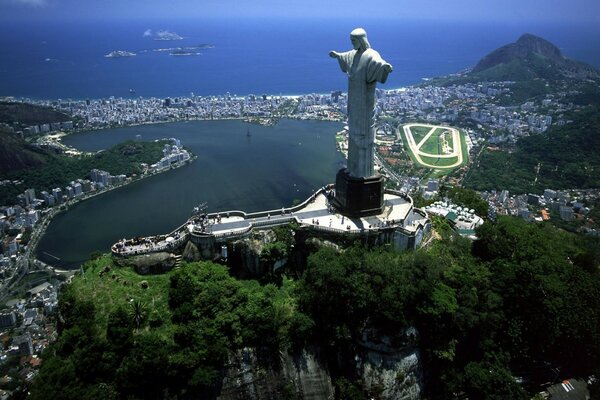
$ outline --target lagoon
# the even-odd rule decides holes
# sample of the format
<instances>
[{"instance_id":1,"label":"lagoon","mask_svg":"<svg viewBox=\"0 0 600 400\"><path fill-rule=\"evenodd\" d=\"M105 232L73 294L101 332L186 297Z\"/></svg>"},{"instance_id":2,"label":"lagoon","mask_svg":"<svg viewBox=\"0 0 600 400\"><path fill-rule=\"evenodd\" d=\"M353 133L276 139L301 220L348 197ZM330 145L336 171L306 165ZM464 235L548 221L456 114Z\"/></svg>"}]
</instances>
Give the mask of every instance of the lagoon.
<instances>
[{"instance_id":1,"label":"lagoon","mask_svg":"<svg viewBox=\"0 0 600 400\"><path fill-rule=\"evenodd\" d=\"M336 172L346 161L336 149L335 133L343 127L340 122L281 120L277 125L270 127L248 124L238 120L220 121L195 121L127 127L75 134L62 138L65 144L87 151L97 151L140 135L142 140L153 140L168 137L179 138L184 147L199 157L192 164L135 182L124 187L79 203L54 218L37 248L38 259L61 268L76 268L95 251L108 252L111 244L122 238L167 233L188 219L194 206L207 202L209 212L232 210L255 211L280 208L291 205L294 200L303 200L319 187L334 181Z\"/></svg>"}]
</instances>

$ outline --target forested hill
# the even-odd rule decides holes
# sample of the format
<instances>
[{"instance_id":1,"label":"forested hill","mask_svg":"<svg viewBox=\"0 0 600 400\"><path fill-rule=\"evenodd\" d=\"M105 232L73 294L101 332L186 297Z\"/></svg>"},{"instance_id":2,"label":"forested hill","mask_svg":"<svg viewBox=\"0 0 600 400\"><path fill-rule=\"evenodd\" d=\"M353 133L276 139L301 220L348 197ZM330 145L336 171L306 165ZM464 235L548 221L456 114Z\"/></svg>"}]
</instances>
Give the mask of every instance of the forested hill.
<instances>
[{"instance_id":1,"label":"forested hill","mask_svg":"<svg viewBox=\"0 0 600 400\"><path fill-rule=\"evenodd\" d=\"M600 70L582 62L570 59L563 55L559 48L543 38L530 34L524 34L516 42L505 45L484 56L471 70L464 72L444 77L435 78L425 84L444 86L469 83L511 81L516 83L511 87L513 91L520 90L528 93L523 94L521 103L532 97L541 94L545 94L560 86L566 81L582 83L589 80L596 81L600 78Z\"/></svg>"},{"instance_id":2,"label":"forested hill","mask_svg":"<svg viewBox=\"0 0 600 400\"><path fill-rule=\"evenodd\" d=\"M31 168L0 175L0 180L5 179L22 181L21 185L5 185L0 193L0 204L13 204L17 195L27 188L34 188L38 191L45 190L49 191L56 187L64 187L72 181L89 176L90 171L94 168L104 170L113 175L124 174L130 176L141 172L140 163L151 164L161 159L165 141L141 142L126 141L106 150L90 155L84 155L76 157L61 155L50 154L46 156L47 163L45 168ZM20 154L28 154L26 150L22 150Z\"/></svg>"},{"instance_id":3,"label":"forested hill","mask_svg":"<svg viewBox=\"0 0 600 400\"><path fill-rule=\"evenodd\" d=\"M27 126L58 122L63 122L73 119L68 115L57 111L51 108L32 104L16 102L0 102L0 177L9 173L43 165L48 161L48 154L44 151L30 145L27 142L8 130L3 124L10 126L14 126L20 129Z\"/></svg>"},{"instance_id":4,"label":"forested hill","mask_svg":"<svg viewBox=\"0 0 600 400\"><path fill-rule=\"evenodd\" d=\"M599 71L591 66L568 58L563 55L558 47L543 38L530 34L524 34L517 41L498 48L481 59L469 75L479 76L488 80L518 80L540 78L549 79L572 78L579 79L596 78L600 76Z\"/></svg>"},{"instance_id":5,"label":"forested hill","mask_svg":"<svg viewBox=\"0 0 600 400\"><path fill-rule=\"evenodd\" d=\"M30 145L25 141L13 133L9 132L0 126L0 176L4 176L8 173L34 167L39 167L47 162L48 156L44 151Z\"/></svg>"},{"instance_id":6,"label":"forested hill","mask_svg":"<svg viewBox=\"0 0 600 400\"><path fill-rule=\"evenodd\" d=\"M16 102L0 102L0 123L4 123L11 124L16 122L25 126L56 122L64 122L73 119L68 115L57 111L49 107L45 107L32 104Z\"/></svg>"},{"instance_id":7,"label":"forested hill","mask_svg":"<svg viewBox=\"0 0 600 400\"><path fill-rule=\"evenodd\" d=\"M571 115L573 123L560 127L552 127L546 134L534 135L519 139L513 152L509 152L486 149L482 155L478 166L470 171L462 185L478 190L505 189L515 193L543 192L544 188L563 189L579 188L583 189L600 187L600 110L599 106L595 105Z\"/></svg>"},{"instance_id":8,"label":"forested hill","mask_svg":"<svg viewBox=\"0 0 600 400\"><path fill-rule=\"evenodd\" d=\"M109 255L85 265L85 276L76 276L61 294L59 337L44 353L42 367L31 389L31 399L94 399L98 398L163 399L218 398L229 354L244 348L260 348L266 372L270 367L267 361L308 346L320 349L334 385L336 399L384 398L381 388L367 388L354 367L364 332L380 332L400 344L397 334L412 326L419 332L418 345L423 358L425 374L425 399L453 399L458 392L471 399L531 399L546 382L597 373L600 362L600 250L597 240L561 231L549 224L529 224L519 218L501 217L496 224L486 223L478 229L476 242L454 236L444 219L434 219L434 227L442 238L415 252L398 252L353 246L341 252L329 247L313 248L306 264L287 266L288 276L265 276L263 281L234 279L228 267L207 262L191 263L162 275L137 276L132 267L116 265ZM283 228L278 242L293 260L303 246L296 235ZM292 384L273 388L269 398L255 394L252 398L307 399L305 393L293 391ZM397 374L394 385L404 385L406 376ZM589 386L593 396L597 395L600 382ZM254 388L252 378L244 378L244 387Z\"/></svg>"}]
</instances>

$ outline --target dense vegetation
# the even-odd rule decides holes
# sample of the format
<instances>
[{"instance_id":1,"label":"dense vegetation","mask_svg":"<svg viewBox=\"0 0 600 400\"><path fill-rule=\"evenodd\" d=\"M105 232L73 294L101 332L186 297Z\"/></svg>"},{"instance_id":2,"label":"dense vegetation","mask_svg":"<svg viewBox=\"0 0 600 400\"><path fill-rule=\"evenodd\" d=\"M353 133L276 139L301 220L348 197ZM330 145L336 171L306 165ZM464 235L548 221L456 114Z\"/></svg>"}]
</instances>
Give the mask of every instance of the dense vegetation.
<instances>
[{"instance_id":1,"label":"dense vegetation","mask_svg":"<svg viewBox=\"0 0 600 400\"><path fill-rule=\"evenodd\" d=\"M593 105L571 116L573 122L561 127L552 127L548 132L519 139L514 150L509 152L487 150L483 153L478 166L470 170L464 185L478 190L505 189L516 193L541 192L546 188L560 189L573 188L591 188L600 187L600 151L600 135L598 131L600 120L600 108Z\"/></svg>"},{"instance_id":2,"label":"dense vegetation","mask_svg":"<svg viewBox=\"0 0 600 400\"><path fill-rule=\"evenodd\" d=\"M128 268L105 268L112 264L108 256L86 264L85 277L78 278L62 292L60 302L61 323L59 340L45 354L44 364L32 393L33 399L60 398L87 399L133 398L148 399L172 396L180 398L213 398L218 388L220 374L229 352L247 346L265 347L273 350L290 347L292 339L304 337L303 329L311 329L310 320L297 310L291 294L294 283L286 279L278 286L271 284L261 286L257 281L242 281L231 277L225 267L207 262L188 264L170 274L140 277Z\"/></svg>"},{"instance_id":3,"label":"dense vegetation","mask_svg":"<svg viewBox=\"0 0 600 400\"><path fill-rule=\"evenodd\" d=\"M368 250L355 245L342 252L323 247L311 254L299 280L282 277L267 284L232 278L225 267L207 262L190 264L164 275L141 277L128 268L104 268L112 263L107 257L88 263L85 273L64 290L60 299L61 323L59 340L44 354L44 364L31 392L34 398L213 398L218 392L221 373L230 352L250 345L275 358L278 351L294 351L308 344L320 347L336 386L336 396L341 399L377 397L377 393L366 393L353 366L354 355L360 350L360 339L366 330L394 337L412 325L417 328L423 356L427 395L433 399L447 399L460 392L474 399L526 399L526 390L536 391L540 384L557 377L547 375L554 367L560 370L559 377L587 376L600 365L600 248L598 242L561 231L549 225L533 225L506 216L494 224L484 224L478 231L480 239L472 243L453 234L444 220L435 219L435 226L442 239L419 251L399 253L383 249ZM525 386L517 385L514 376L523 377Z\"/></svg>"},{"instance_id":4,"label":"dense vegetation","mask_svg":"<svg viewBox=\"0 0 600 400\"><path fill-rule=\"evenodd\" d=\"M38 167L46 163L48 159L46 152L30 145L21 138L12 133L0 126L0 177L13 171L17 171L29 168Z\"/></svg>"},{"instance_id":5,"label":"dense vegetation","mask_svg":"<svg viewBox=\"0 0 600 400\"><path fill-rule=\"evenodd\" d=\"M68 115L51 108L32 104L22 103L0 102L0 123L8 123L6 124L18 123L25 126L56 122L65 122L73 119Z\"/></svg>"},{"instance_id":6,"label":"dense vegetation","mask_svg":"<svg viewBox=\"0 0 600 400\"><path fill-rule=\"evenodd\" d=\"M471 189L467 189L460 187L454 187L449 190L442 193L447 196L454 204L474 210L475 214L483 218L487 217L489 209L489 204L480 197L478 193Z\"/></svg>"},{"instance_id":7,"label":"dense vegetation","mask_svg":"<svg viewBox=\"0 0 600 400\"><path fill-rule=\"evenodd\" d=\"M38 193L43 190L51 191L51 189L58 187L65 188L71 181L88 177L91 170L95 168L107 171L113 175L123 174L128 175L136 174L141 172L140 162L150 164L160 160L164 143L160 142L137 142L129 141L117 145L108 150L99 152L92 155L84 155L72 157L61 155L46 154L45 168L28 169L5 174L0 179L6 179L23 181L20 185L14 185L4 186L0 194L0 204L15 204L16 196L28 188L35 188Z\"/></svg>"}]
</instances>

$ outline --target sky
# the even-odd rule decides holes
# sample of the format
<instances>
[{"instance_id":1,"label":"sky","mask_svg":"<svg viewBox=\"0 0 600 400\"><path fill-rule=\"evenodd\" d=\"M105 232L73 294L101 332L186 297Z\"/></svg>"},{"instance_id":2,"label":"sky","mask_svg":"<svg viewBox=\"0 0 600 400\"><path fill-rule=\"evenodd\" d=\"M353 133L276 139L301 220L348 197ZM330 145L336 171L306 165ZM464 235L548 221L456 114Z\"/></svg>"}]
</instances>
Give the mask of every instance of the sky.
<instances>
[{"instance_id":1,"label":"sky","mask_svg":"<svg viewBox=\"0 0 600 400\"><path fill-rule=\"evenodd\" d=\"M11 20L18 21L46 19L62 20L111 19L137 19L216 18L293 18L359 18L414 20L434 20L455 21L468 20L491 21L569 23L573 22L592 23L600 23L600 0L344 0L156 0L0 0L0 20Z\"/></svg>"}]
</instances>

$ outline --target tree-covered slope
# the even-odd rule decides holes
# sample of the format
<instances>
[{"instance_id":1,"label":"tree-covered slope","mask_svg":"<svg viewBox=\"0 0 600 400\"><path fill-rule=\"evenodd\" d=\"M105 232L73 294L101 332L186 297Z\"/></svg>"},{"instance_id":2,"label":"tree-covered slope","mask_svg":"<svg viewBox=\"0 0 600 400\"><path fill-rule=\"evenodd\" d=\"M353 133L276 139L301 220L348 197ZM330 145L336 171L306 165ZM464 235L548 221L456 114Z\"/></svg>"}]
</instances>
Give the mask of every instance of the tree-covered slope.
<instances>
[{"instance_id":1,"label":"tree-covered slope","mask_svg":"<svg viewBox=\"0 0 600 400\"><path fill-rule=\"evenodd\" d=\"M0 179L7 179L20 181L19 185L5 185L0 195L0 204L15 204L16 196L29 188L33 188L39 191L45 190L50 191L55 187L65 188L71 181L88 177L92 169L104 170L113 175L123 174L128 175L141 173L141 163L151 164L158 161L162 156L163 142L138 142L128 141L114 146L110 149L93 154L85 154L78 156L71 156L51 154L46 154L44 168L32 168L0 174Z\"/></svg>"},{"instance_id":2,"label":"tree-covered slope","mask_svg":"<svg viewBox=\"0 0 600 400\"><path fill-rule=\"evenodd\" d=\"M545 133L522 138L517 141L515 150L511 152L486 150L482 155L478 165L472 168L464 182L465 186L480 190L504 189L517 193L540 192L547 188L559 189L580 188L595 188L600 187L600 110L597 106L590 106L583 110L572 114L572 123L559 127L553 127Z\"/></svg>"},{"instance_id":3,"label":"tree-covered slope","mask_svg":"<svg viewBox=\"0 0 600 400\"><path fill-rule=\"evenodd\" d=\"M85 277L79 276L63 291L60 301L61 321L59 340L45 352L43 367L32 388L32 398L216 398L229 352L248 346L260 349L265 358L309 345L319 348L336 387L336 399L378 398L376 391L366 389L355 368L355 355L364 350L360 344L365 331L382 333L396 340L405 329L413 325L419 332L417 344L423 356L427 399L448 399L458 392L477 399L527 399L549 378L544 372L558 368L560 378L591 375L600 364L600 249L598 241L567 233L545 224L529 224L519 219L506 217L478 229L479 239L473 243L453 234L444 220L435 219L434 226L442 238L416 252L399 252L353 246L341 252L328 247L312 251L299 279L279 278L268 284L232 278L225 267L209 263L191 263L165 275L141 277L128 268L113 266L109 258L102 258L85 266ZM523 378L525 385L518 385L515 376ZM280 387L279 398L284 398L285 389Z\"/></svg>"},{"instance_id":4,"label":"tree-covered slope","mask_svg":"<svg viewBox=\"0 0 600 400\"><path fill-rule=\"evenodd\" d=\"M523 34L516 42L500 47L482 58L469 74L473 76L477 76L481 78L488 78L480 80L527 80L535 78L543 78L552 80L562 78L574 78L579 79L596 78L600 76L597 70L591 66L565 57L557 47L544 39L531 34Z\"/></svg>"},{"instance_id":5,"label":"tree-covered slope","mask_svg":"<svg viewBox=\"0 0 600 400\"><path fill-rule=\"evenodd\" d=\"M7 131L0 126L0 177L8 173L30 168L39 167L47 162L49 157L47 153L30 145L22 139L14 134Z\"/></svg>"},{"instance_id":6,"label":"tree-covered slope","mask_svg":"<svg viewBox=\"0 0 600 400\"><path fill-rule=\"evenodd\" d=\"M56 122L64 122L73 119L68 115L51 108L27 103L13 102L0 102L0 123L4 123L11 124L15 122L25 126Z\"/></svg>"}]
</instances>

